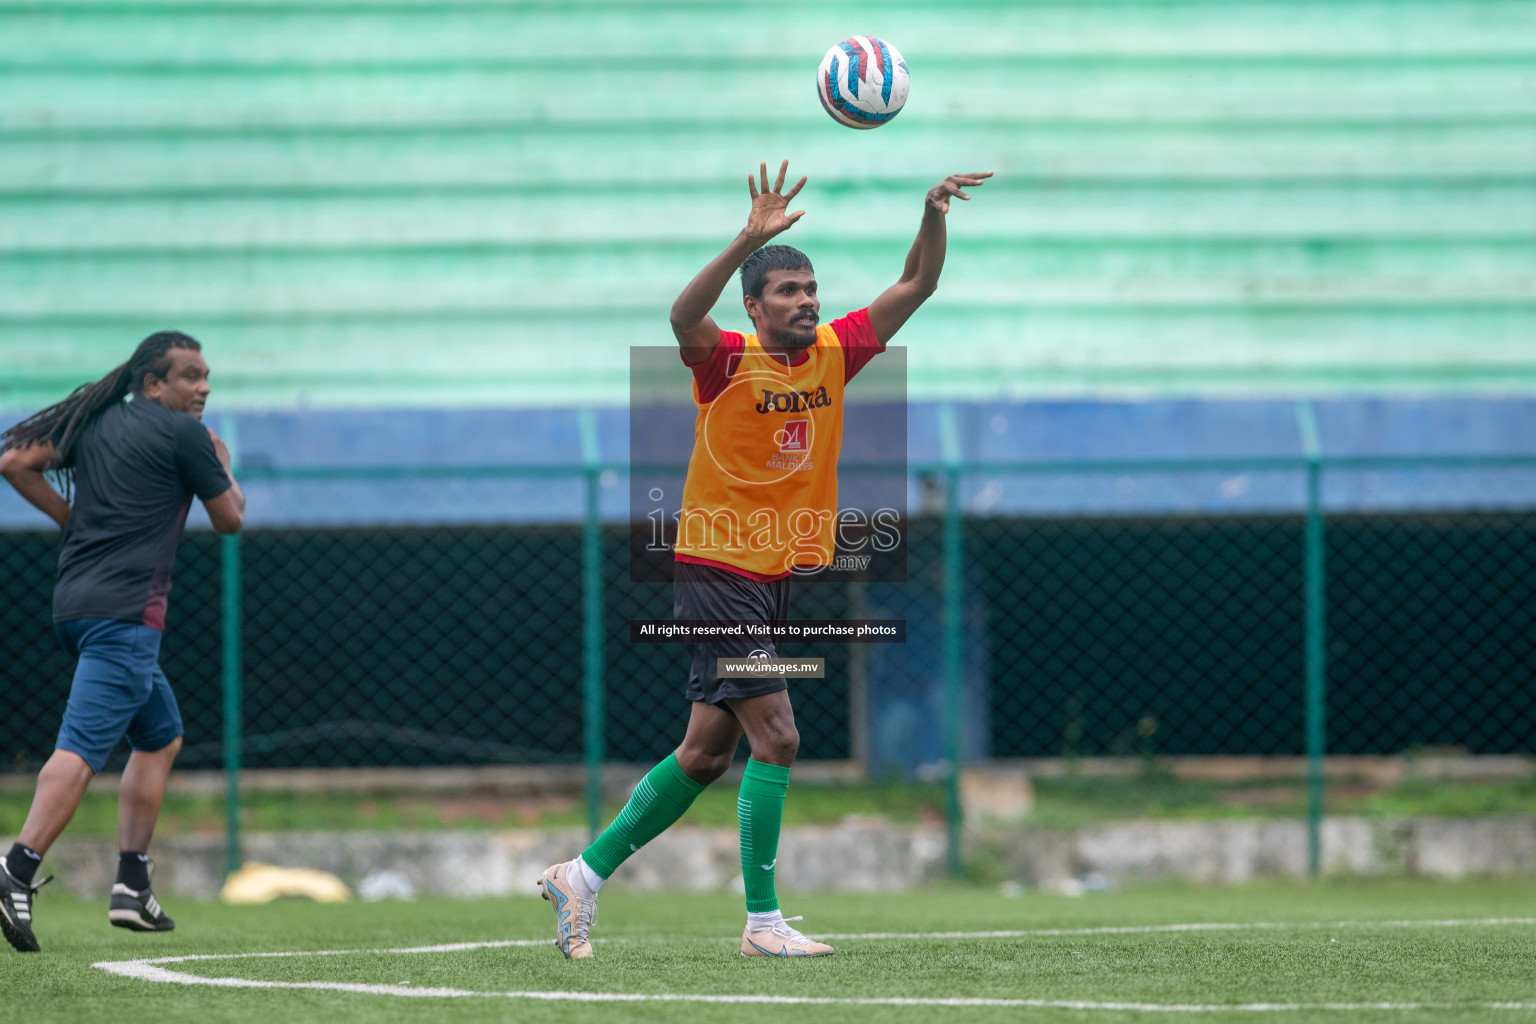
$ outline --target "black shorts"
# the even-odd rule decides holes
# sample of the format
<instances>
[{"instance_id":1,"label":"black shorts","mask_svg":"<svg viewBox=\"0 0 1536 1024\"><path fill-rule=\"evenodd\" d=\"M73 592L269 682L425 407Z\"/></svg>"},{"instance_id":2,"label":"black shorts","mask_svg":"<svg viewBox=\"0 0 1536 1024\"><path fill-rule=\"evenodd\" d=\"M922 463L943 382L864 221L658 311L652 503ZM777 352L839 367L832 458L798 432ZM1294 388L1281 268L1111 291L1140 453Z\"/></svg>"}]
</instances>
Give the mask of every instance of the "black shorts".
<instances>
[{"instance_id":1,"label":"black shorts","mask_svg":"<svg viewBox=\"0 0 1536 1024\"><path fill-rule=\"evenodd\" d=\"M723 569L679 561L674 564L674 618L681 620L709 620L736 623L779 623L788 619L790 599L790 578L762 583ZM740 637L686 645L692 659L686 699L720 705L725 701L788 690L786 678L719 678L716 672L717 657L746 658L759 651L774 659L781 656L771 639Z\"/></svg>"}]
</instances>

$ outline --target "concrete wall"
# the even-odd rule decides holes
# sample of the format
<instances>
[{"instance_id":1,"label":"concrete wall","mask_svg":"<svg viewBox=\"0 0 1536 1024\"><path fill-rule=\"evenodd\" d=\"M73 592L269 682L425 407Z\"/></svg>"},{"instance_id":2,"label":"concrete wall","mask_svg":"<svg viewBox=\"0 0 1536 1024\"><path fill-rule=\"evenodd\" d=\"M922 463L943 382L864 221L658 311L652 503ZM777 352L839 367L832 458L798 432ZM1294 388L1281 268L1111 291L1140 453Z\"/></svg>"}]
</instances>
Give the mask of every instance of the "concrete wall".
<instances>
[{"instance_id":1,"label":"concrete wall","mask_svg":"<svg viewBox=\"0 0 1536 1024\"><path fill-rule=\"evenodd\" d=\"M1096 874L1110 885L1176 879L1216 885L1268 877L1304 877L1306 865L1306 829L1300 821L1235 820L1218 822L1130 821L1065 832L996 827L973 831L968 850L995 858L1006 877L1032 887L1063 891ZM256 833L245 836L243 851L247 860L332 871L353 886L373 871L403 873L421 893L461 896L537 895L533 884L547 865L576 855L586 844L583 829L545 831L373 833ZM1536 875L1536 818L1414 819L1340 817L1324 822L1324 867L1329 874L1394 875L1455 879L1478 875ZM840 825L785 828L776 875L787 890L847 889L896 892L944 877L945 839L943 828L851 821ZM734 829L679 828L665 833L620 869L613 884L640 890L718 890L739 887L738 837ZM224 845L222 836L189 836L155 844L158 892L210 898L223 881ZM115 844L110 840L62 839L50 853L45 866L69 891L88 899L108 892L115 867Z\"/></svg>"}]
</instances>

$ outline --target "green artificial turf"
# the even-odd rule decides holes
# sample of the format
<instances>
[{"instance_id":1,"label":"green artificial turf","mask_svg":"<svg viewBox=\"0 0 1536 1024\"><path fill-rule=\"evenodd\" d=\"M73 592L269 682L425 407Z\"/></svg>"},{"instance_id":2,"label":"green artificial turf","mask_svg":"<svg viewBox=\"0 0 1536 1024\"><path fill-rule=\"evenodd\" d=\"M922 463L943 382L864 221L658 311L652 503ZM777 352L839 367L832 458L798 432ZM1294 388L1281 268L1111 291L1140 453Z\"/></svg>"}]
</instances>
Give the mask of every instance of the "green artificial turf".
<instances>
[{"instance_id":1,"label":"green artificial turf","mask_svg":"<svg viewBox=\"0 0 1536 1024\"><path fill-rule=\"evenodd\" d=\"M1216 1005L1299 1003L1314 1008L1199 1012L1201 1021L1536 1021L1536 925L1526 923L1388 926L1391 921L1453 921L1536 916L1536 884L1527 881L1438 884L1398 880L1307 885L1276 883L1224 889L1159 886L1075 898L1031 892L1010 899L992 888L942 887L904 895L797 896L785 900L810 934L1138 927L1197 922L1235 922L1246 927L1230 930L932 938L842 938L835 957L797 961L744 960L736 952L742 913L738 897L721 894L604 894L595 961L569 963L543 942L553 921L546 903L528 898L333 905L287 902L243 909L172 899L167 907L180 924L172 935L134 935L107 927L104 902L80 903L47 891L37 910L43 954L24 956L0 949L0 1004L18 1021L202 1022L221 1021L699 1021L1109 1021L1190 1019L1190 1011L1084 1008L815 1005L779 1006L686 1002L572 1003L492 995L509 991L798 996L829 999L954 997ZM449 988L488 993L464 998L404 997L353 992L193 986L117 977L91 966L98 961L196 954L359 949L348 955L191 961L164 966L199 977ZM388 948L524 938L541 940L539 946L404 953L377 952ZM1318 1003L1447 1003L1428 1009L1321 1009Z\"/></svg>"}]
</instances>

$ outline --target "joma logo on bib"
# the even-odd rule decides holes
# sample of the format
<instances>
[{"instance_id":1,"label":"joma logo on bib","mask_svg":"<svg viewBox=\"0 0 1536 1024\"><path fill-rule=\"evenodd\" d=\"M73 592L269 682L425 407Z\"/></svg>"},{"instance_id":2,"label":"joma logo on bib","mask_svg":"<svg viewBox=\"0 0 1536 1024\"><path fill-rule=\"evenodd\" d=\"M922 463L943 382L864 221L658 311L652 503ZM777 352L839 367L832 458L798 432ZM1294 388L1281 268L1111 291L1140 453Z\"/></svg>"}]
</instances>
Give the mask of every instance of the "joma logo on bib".
<instances>
[{"instance_id":1,"label":"joma logo on bib","mask_svg":"<svg viewBox=\"0 0 1536 1024\"><path fill-rule=\"evenodd\" d=\"M767 389L762 389L762 402L754 406L756 412L763 415L772 412L797 412L823 407L829 407L832 403L824 385L814 391L777 393Z\"/></svg>"}]
</instances>

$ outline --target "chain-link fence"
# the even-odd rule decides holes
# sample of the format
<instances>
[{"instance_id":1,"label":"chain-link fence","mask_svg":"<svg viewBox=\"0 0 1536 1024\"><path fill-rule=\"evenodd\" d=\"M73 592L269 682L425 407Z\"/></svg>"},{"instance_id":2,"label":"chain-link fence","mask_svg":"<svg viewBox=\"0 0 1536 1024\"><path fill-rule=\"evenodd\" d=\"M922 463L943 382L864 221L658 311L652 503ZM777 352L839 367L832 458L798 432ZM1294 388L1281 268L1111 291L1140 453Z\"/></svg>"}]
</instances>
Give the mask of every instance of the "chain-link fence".
<instances>
[{"instance_id":1,"label":"chain-link fence","mask_svg":"<svg viewBox=\"0 0 1536 1024\"><path fill-rule=\"evenodd\" d=\"M912 467L907 582L797 583L793 615L809 619L905 619L905 645L788 644L786 655L827 657L826 679L792 684L804 759L851 759L876 776L912 774L975 758L1125 755L1392 754L1427 745L1475 753L1531 753L1536 740L1536 457L1253 460L1249 463L945 464ZM389 524L316 528L253 526L235 542L192 531L181 548L162 658L187 725L182 768L220 768L232 752L245 767L275 768L655 761L675 745L685 726L688 657L681 644L630 644L628 621L670 617L670 586L630 579L625 522L600 518L596 489L617 485L623 466L431 470L453 482L492 475L587 494L585 519L563 524ZM49 754L72 671L53 638L48 611L58 535L27 531L0 533L0 656L13 711L0 720L0 755L7 770L33 771ZM270 467L242 474L254 509L291 475ZM309 502L325 502L327 471L308 469ZM371 470L350 469L345 486L369 486ZM377 470L394 481L417 470Z\"/></svg>"},{"instance_id":2,"label":"chain-link fence","mask_svg":"<svg viewBox=\"0 0 1536 1024\"><path fill-rule=\"evenodd\" d=\"M983 519L966 523L967 585L976 588L987 615L991 756L1300 754L1305 751L1306 517L1294 514L1183 515ZM1452 747L1474 754L1529 753L1536 745L1536 464L1416 474L1439 491L1414 494L1414 507L1323 515L1326 748L1329 754L1392 754L1425 747ZM1339 486L1372 469L1360 460L1333 473ZM1145 467L1118 480L1165 474L1165 467ZM1291 474L1298 490L1305 484L1299 468Z\"/></svg>"}]
</instances>

